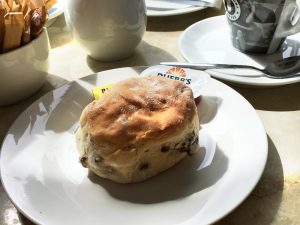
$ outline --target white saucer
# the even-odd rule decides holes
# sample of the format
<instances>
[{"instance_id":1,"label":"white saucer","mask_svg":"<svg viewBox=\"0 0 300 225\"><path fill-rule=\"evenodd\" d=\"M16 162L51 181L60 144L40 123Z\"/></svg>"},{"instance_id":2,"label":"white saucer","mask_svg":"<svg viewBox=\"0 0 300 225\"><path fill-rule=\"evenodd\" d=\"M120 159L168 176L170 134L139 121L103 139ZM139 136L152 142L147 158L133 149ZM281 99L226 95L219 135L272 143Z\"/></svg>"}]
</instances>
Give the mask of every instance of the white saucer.
<instances>
[{"instance_id":1,"label":"white saucer","mask_svg":"<svg viewBox=\"0 0 300 225\"><path fill-rule=\"evenodd\" d=\"M263 68L269 63L279 59L291 56L295 56L300 54L300 34L298 34L288 37L280 51L275 54L269 55L247 55L235 49L231 44L229 29L225 16L217 16L195 23L186 29L181 36L179 43L180 50L183 56L188 62L233 64L245 64ZM217 78L245 85L262 86L275 86L284 85L300 81L300 77L283 79L272 79L264 77L247 77L231 76L233 74L257 75L261 73L248 70L224 70L216 69L207 71L213 76Z\"/></svg>"},{"instance_id":2,"label":"white saucer","mask_svg":"<svg viewBox=\"0 0 300 225\"><path fill-rule=\"evenodd\" d=\"M147 8L147 16L153 17L158 16L166 16L179 15L193 12L201 10L207 7L204 7L192 6L181 4L161 2L157 2L154 0L145 0Z\"/></svg>"}]
</instances>

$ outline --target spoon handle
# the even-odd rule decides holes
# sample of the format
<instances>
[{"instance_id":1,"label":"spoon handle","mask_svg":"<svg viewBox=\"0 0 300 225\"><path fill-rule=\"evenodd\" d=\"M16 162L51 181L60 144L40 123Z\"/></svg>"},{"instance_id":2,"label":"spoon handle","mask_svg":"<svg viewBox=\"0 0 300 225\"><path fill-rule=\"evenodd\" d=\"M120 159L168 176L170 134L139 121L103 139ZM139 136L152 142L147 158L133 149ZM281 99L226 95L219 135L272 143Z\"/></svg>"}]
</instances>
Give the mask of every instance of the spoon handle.
<instances>
[{"instance_id":1,"label":"spoon handle","mask_svg":"<svg viewBox=\"0 0 300 225\"><path fill-rule=\"evenodd\" d=\"M170 62L161 62L160 64L162 65L175 66L187 68L194 69L202 70L209 69L231 69L229 68L236 69L250 69L257 70L263 72L264 70L251 66L247 65L243 65L225 64L219 64L201 63L192 63Z\"/></svg>"}]
</instances>

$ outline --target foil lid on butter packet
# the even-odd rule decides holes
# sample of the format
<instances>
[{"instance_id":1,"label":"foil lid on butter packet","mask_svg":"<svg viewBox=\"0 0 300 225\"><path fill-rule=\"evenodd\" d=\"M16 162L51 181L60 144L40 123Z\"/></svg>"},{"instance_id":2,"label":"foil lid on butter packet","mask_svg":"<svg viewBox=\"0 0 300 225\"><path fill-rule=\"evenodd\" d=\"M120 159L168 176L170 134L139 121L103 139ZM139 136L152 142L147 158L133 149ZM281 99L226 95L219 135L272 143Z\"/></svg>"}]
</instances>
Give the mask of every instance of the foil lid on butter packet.
<instances>
[{"instance_id":1,"label":"foil lid on butter packet","mask_svg":"<svg viewBox=\"0 0 300 225\"><path fill-rule=\"evenodd\" d=\"M153 76L164 77L169 79L181 81L183 82L191 88L193 92L194 98L201 96L203 92L210 77L208 73L201 71L189 69L178 67L169 66L157 65L158 66L153 66L148 68L141 73L141 76Z\"/></svg>"},{"instance_id":2,"label":"foil lid on butter packet","mask_svg":"<svg viewBox=\"0 0 300 225\"><path fill-rule=\"evenodd\" d=\"M153 66L148 68L141 73L140 76L151 76L164 77L168 79L177 80L183 82L191 88L195 99L201 96L203 92L210 77L208 73L201 71L183 68L177 67L157 65L158 66ZM113 85L114 84L109 84L107 85L99 86L92 89L92 93L94 97L95 101L101 98L104 93L110 89Z\"/></svg>"}]
</instances>

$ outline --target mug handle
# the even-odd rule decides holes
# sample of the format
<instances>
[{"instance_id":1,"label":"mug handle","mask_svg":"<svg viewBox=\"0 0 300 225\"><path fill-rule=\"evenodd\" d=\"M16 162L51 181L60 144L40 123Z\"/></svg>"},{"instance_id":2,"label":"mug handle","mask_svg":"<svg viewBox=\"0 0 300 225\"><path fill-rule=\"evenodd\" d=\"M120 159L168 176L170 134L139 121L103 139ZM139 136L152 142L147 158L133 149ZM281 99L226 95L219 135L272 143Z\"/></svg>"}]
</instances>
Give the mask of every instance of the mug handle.
<instances>
[{"instance_id":1,"label":"mug handle","mask_svg":"<svg viewBox=\"0 0 300 225\"><path fill-rule=\"evenodd\" d=\"M279 19L277 27L268 50L268 54L274 53L278 48L284 39L286 37L294 34L300 32L300 0L286 0Z\"/></svg>"}]
</instances>

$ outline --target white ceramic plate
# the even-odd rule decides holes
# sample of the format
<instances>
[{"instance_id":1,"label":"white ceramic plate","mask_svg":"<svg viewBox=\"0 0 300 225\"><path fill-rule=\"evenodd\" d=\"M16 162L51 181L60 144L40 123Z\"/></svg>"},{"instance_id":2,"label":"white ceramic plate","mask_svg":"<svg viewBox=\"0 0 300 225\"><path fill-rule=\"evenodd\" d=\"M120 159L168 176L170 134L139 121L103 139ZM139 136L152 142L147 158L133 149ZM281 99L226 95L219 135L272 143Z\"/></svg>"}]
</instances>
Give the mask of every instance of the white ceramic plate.
<instances>
[{"instance_id":1,"label":"white ceramic plate","mask_svg":"<svg viewBox=\"0 0 300 225\"><path fill-rule=\"evenodd\" d=\"M181 36L179 43L180 50L184 58L189 62L198 63L196 62L206 63L241 64L252 65L263 69L267 64L276 60L292 56L300 55L299 47L300 45L300 34L298 34L288 37L280 51L275 54L269 55L247 55L238 51L231 45L229 28L225 16L217 16L195 23L186 29ZM209 73L214 77L236 83L257 86L278 86L298 82L300 81L300 77L296 78L282 79L272 79L264 77L246 77L230 76L233 74L257 75L260 73L244 69L242 70L210 70Z\"/></svg>"},{"instance_id":2,"label":"white ceramic plate","mask_svg":"<svg viewBox=\"0 0 300 225\"><path fill-rule=\"evenodd\" d=\"M69 83L49 93L34 103L20 115L10 129L3 143L1 154L1 176L4 188L17 208L29 218L39 224L64 224L80 225L84 224L123 225L200 225L209 224L218 220L234 209L246 198L257 183L263 171L267 156L267 141L264 129L254 109L241 95L222 83L213 79L209 81L201 102L198 107L201 125L200 142L203 148L201 153L192 157L188 157L176 166L161 174L142 183L127 185L120 185L88 174L87 170L80 165L74 139L74 133L78 126L78 121L82 110L92 99L91 88L97 85L103 85L137 75L145 68L137 67L110 70Z\"/></svg>"},{"instance_id":3,"label":"white ceramic plate","mask_svg":"<svg viewBox=\"0 0 300 225\"><path fill-rule=\"evenodd\" d=\"M57 3L56 3L50 8L48 12L49 16L48 20L46 24L46 28L47 27L51 25L55 22L56 18L64 12L64 5L63 0L57 0Z\"/></svg>"},{"instance_id":4,"label":"white ceramic plate","mask_svg":"<svg viewBox=\"0 0 300 225\"><path fill-rule=\"evenodd\" d=\"M158 16L166 16L179 15L193 12L201 10L205 8L206 7L193 6L181 4L161 2L154 0L145 0L146 5L147 9L147 16L153 17Z\"/></svg>"}]
</instances>

